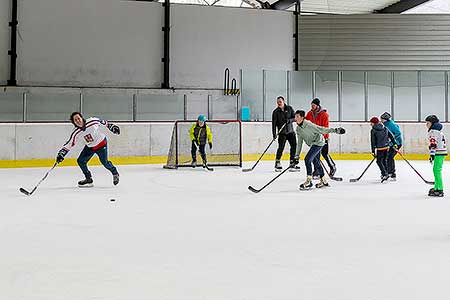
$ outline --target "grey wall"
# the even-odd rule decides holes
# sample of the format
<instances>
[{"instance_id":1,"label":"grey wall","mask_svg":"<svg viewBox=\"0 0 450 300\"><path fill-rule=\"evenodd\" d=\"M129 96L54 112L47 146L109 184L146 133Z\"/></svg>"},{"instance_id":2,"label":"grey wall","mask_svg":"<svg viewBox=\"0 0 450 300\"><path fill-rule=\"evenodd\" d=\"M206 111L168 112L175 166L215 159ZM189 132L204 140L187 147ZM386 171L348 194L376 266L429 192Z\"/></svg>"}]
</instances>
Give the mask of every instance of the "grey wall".
<instances>
[{"instance_id":1,"label":"grey wall","mask_svg":"<svg viewBox=\"0 0 450 300\"><path fill-rule=\"evenodd\" d=\"M260 69L291 70L293 66L293 25L294 17L292 12L288 12L235 8L231 8L185 5L173 5L172 15L171 48L171 77L172 85L179 87L212 88L223 88L224 69L228 67L231 72L231 77L239 78L239 69Z\"/></svg>"},{"instance_id":2,"label":"grey wall","mask_svg":"<svg viewBox=\"0 0 450 300\"><path fill-rule=\"evenodd\" d=\"M0 85L5 85L9 75L9 61L7 53L9 49L10 45L10 31L8 25L9 20L10 22L10 0L0 0Z\"/></svg>"},{"instance_id":3,"label":"grey wall","mask_svg":"<svg viewBox=\"0 0 450 300\"><path fill-rule=\"evenodd\" d=\"M18 83L22 85L77 86L117 86L124 87L131 86L160 87L162 74L162 35L163 13L161 4L129 1L91 0L21 0L19 4L19 29L20 37L18 41Z\"/></svg>"},{"instance_id":4,"label":"grey wall","mask_svg":"<svg viewBox=\"0 0 450 300\"><path fill-rule=\"evenodd\" d=\"M19 0L18 85L122 87L140 87L159 88L162 81L163 34L162 30L164 14L162 4L136 1L84 0L75 1L69 0ZM171 78L170 85L176 88L195 88L212 89L223 88L223 72L226 67L230 68L232 77L239 79L239 69L258 69L290 70L293 66L293 16L292 12L269 11L235 8L209 7L194 5L172 5L171 28ZM9 30L6 26L7 33L9 37Z\"/></svg>"},{"instance_id":5,"label":"grey wall","mask_svg":"<svg viewBox=\"0 0 450 300\"><path fill-rule=\"evenodd\" d=\"M388 15L346 15L324 16L301 16L299 24L300 38L300 46L299 53L301 70L450 70L450 15L406 15L390 14Z\"/></svg>"}]
</instances>

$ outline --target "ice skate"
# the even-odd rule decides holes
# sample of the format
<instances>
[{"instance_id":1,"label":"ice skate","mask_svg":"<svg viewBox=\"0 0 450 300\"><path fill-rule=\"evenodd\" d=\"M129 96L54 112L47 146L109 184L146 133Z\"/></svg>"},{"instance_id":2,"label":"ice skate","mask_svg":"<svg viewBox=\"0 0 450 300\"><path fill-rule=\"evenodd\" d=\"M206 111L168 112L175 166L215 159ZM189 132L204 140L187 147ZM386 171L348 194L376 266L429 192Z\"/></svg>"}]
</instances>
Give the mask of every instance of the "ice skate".
<instances>
[{"instance_id":1,"label":"ice skate","mask_svg":"<svg viewBox=\"0 0 450 300\"><path fill-rule=\"evenodd\" d=\"M79 181L78 184L79 187L93 187L93 182L92 178L86 178L86 179Z\"/></svg>"},{"instance_id":2,"label":"ice skate","mask_svg":"<svg viewBox=\"0 0 450 300\"><path fill-rule=\"evenodd\" d=\"M307 190L311 189L313 185L312 180L312 176L307 176L306 181L304 183L300 184L299 189L302 190Z\"/></svg>"},{"instance_id":3,"label":"ice skate","mask_svg":"<svg viewBox=\"0 0 450 300\"><path fill-rule=\"evenodd\" d=\"M328 187L330 186L328 182L326 181L325 177L323 177L319 180L321 181L315 185L317 189L318 188Z\"/></svg>"}]
</instances>

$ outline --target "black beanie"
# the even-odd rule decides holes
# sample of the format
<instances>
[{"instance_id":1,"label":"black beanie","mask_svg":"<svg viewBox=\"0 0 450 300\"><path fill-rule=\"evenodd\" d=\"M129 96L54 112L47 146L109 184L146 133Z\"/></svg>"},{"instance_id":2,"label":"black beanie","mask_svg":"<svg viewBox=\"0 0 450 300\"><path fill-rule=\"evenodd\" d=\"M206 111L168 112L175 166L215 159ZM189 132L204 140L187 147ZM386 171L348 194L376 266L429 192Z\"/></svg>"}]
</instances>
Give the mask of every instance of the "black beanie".
<instances>
[{"instance_id":1,"label":"black beanie","mask_svg":"<svg viewBox=\"0 0 450 300\"><path fill-rule=\"evenodd\" d=\"M320 106L320 100L318 98L314 98L311 103L313 103L319 106Z\"/></svg>"}]
</instances>

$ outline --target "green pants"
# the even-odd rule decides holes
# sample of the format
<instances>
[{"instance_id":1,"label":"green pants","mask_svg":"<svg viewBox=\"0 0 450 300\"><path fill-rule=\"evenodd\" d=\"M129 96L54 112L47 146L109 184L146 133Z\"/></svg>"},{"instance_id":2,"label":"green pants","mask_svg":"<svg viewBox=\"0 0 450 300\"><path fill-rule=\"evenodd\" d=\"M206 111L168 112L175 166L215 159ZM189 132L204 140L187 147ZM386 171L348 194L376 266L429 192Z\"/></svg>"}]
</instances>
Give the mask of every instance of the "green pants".
<instances>
[{"instance_id":1,"label":"green pants","mask_svg":"<svg viewBox=\"0 0 450 300\"><path fill-rule=\"evenodd\" d=\"M445 157L444 155L436 155L434 159L433 170L435 181L434 189L437 190L443 190L442 170Z\"/></svg>"}]
</instances>

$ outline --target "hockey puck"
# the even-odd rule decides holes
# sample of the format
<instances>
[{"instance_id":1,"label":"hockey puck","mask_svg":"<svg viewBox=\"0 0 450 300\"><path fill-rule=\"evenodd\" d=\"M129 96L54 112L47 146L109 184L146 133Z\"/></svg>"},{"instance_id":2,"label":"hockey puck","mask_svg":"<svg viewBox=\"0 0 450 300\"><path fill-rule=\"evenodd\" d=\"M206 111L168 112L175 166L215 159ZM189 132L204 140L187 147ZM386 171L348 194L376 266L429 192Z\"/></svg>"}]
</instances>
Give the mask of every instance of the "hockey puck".
<instances>
[{"instance_id":1,"label":"hockey puck","mask_svg":"<svg viewBox=\"0 0 450 300\"><path fill-rule=\"evenodd\" d=\"M116 201L117 200L113 198L109 200L111 201L112 202Z\"/></svg>"}]
</instances>

